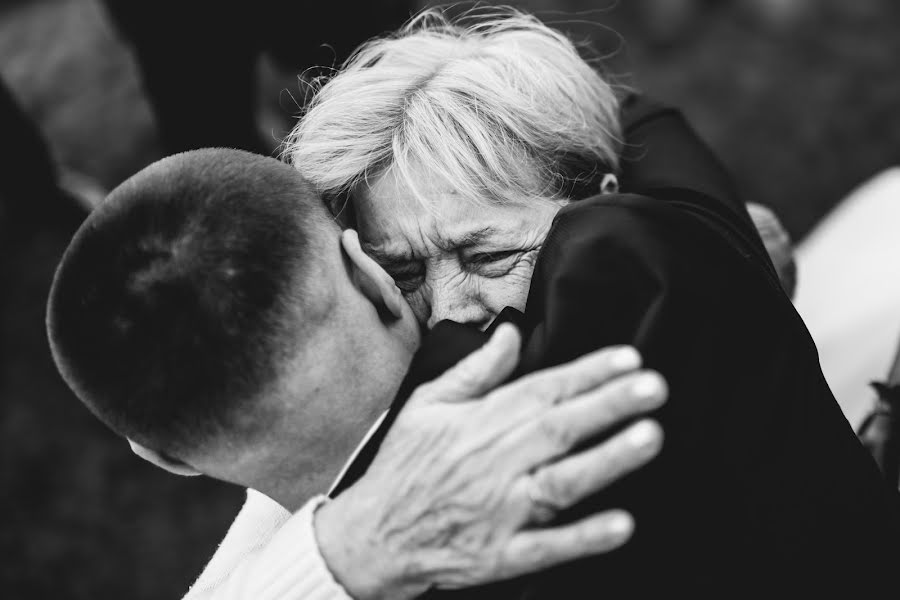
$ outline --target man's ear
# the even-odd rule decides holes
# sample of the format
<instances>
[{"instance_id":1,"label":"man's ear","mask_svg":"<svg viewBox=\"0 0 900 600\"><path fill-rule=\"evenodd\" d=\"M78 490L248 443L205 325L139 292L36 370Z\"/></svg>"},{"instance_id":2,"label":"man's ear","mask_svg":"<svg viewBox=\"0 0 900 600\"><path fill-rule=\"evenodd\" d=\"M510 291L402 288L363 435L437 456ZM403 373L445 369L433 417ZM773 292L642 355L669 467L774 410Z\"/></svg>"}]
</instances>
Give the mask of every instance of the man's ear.
<instances>
[{"instance_id":1,"label":"man's ear","mask_svg":"<svg viewBox=\"0 0 900 600\"><path fill-rule=\"evenodd\" d=\"M342 231L341 240L342 247L349 260L352 271L351 276L361 291L377 309L380 315L388 314L395 319L400 319L403 314L403 305L405 301L390 275L368 255L362 250L357 231L350 229Z\"/></svg>"},{"instance_id":2,"label":"man's ear","mask_svg":"<svg viewBox=\"0 0 900 600\"><path fill-rule=\"evenodd\" d=\"M145 447L129 439L128 441L131 448L134 453L143 459L171 473L182 476L195 476L203 474L182 462Z\"/></svg>"}]
</instances>

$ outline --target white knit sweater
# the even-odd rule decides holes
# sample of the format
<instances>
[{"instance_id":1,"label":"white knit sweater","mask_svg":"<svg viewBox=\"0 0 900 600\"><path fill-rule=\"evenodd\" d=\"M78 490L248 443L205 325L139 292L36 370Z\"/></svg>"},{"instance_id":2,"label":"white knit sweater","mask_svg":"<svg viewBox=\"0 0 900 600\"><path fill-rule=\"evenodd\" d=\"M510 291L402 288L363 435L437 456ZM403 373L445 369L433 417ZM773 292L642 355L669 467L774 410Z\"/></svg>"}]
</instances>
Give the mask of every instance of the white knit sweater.
<instances>
[{"instance_id":1,"label":"white knit sweater","mask_svg":"<svg viewBox=\"0 0 900 600\"><path fill-rule=\"evenodd\" d=\"M342 586L334 580L320 553L313 528L313 516L316 509L327 499L323 496L316 496L293 515L276 502L255 490L248 490L245 503L210 562L183 600L351 600Z\"/></svg>"},{"instance_id":2,"label":"white knit sweater","mask_svg":"<svg viewBox=\"0 0 900 600\"><path fill-rule=\"evenodd\" d=\"M342 586L335 581L320 553L313 526L314 511L328 499L322 495L312 498L294 515L266 495L248 488L246 501L211 560L183 600L352 600ZM386 410L370 427L332 484L331 492L386 416Z\"/></svg>"}]
</instances>

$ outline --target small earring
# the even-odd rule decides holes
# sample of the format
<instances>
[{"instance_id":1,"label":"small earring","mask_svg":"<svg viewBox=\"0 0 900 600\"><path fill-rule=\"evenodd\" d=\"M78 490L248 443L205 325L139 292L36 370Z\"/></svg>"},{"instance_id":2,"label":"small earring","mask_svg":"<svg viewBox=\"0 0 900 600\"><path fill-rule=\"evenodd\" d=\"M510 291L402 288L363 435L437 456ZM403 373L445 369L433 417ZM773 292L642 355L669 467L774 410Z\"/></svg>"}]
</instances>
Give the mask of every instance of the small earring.
<instances>
[{"instance_id":1,"label":"small earring","mask_svg":"<svg viewBox=\"0 0 900 600\"><path fill-rule=\"evenodd\" d=\"M619 192L619 184L616 175L611 173L606 173L603 178L600 185L600 194L613 194Z\"/></svg>"}]
</instances>

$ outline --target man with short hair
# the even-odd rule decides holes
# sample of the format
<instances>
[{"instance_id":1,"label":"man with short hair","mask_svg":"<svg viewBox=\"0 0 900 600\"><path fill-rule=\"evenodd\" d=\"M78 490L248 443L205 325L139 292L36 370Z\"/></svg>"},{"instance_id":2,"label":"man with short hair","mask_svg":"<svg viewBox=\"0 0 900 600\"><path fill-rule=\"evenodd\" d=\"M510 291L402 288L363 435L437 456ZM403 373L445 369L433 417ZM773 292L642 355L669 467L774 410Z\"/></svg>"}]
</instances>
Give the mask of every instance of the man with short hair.
<instances>
[{"instance_id":1,"label":"man with short hair","mask_svg":"<svg viewBox=\"0 0 900 600\"><path fill-rule=\"evenodd\" d=\"M234 150L207 150L176 155L151 166L116 188L76 234L60 265L49 300L48 325L54 357L67 383L97 416L130 441L137 454L177 474L202 473L262 492L295 515L275 514L266 533L231 528L255 559L251 576L220 581L241 566L243 556L216 556L196 591L255 597L413 597L433 587L464 587L506 578L616 547L625 541L633 528L628 514L608 510L558 528L539 528L548 491L567 490L571 505L650 459L659 449L661 433L651 422L638 422L595 448L564 457L575 447L615 424L660 406L666 392L657 375L634 373L640 360L633 350L603 352L491 391L509 377L517 362L519 342L514 329L504 326L485 344L481 333L449 322L429 333L410 366L419 342L417 322L389 276L362 251L354 231L342 232L296 171L280 162ZM394 396L410 399L367 476L329 504L321 495ZM601 452L605 460L577 460Z\"/></svg>"}]
</instances>

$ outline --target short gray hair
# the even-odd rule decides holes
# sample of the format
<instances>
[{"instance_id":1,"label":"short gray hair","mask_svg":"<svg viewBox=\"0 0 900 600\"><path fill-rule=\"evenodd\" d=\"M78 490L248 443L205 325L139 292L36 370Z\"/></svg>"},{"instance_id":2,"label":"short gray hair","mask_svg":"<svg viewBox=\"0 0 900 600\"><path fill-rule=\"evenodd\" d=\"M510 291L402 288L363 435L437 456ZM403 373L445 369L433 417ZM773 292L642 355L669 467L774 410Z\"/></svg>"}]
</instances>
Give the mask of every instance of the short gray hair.
<instances>
[{"instance_id":1,"label":"short gray hair","mask_svg":"<svg viewBox=\"0 0 900 600\"><path fill-rule=\"evenodd\" d=\"M621 144L617 97L612 87L580 54L570 39L530 15L509 8L466 14L454 20L437 8L422 12L392 36L374 39L361 46L336 75L323 82L283 149L290 161L332 204L352 194L359 184L390 171L415 192L412 174L423 166L431 176L446 180L466 199L507 202L532 197L567 198L599 192L599 183L605 172L616 171Z\"/></svg>"}]
</instances>

